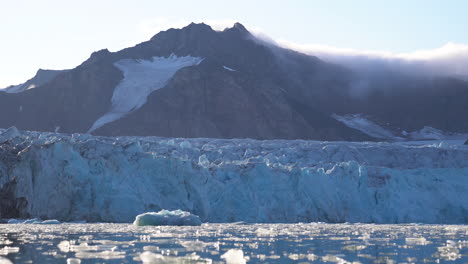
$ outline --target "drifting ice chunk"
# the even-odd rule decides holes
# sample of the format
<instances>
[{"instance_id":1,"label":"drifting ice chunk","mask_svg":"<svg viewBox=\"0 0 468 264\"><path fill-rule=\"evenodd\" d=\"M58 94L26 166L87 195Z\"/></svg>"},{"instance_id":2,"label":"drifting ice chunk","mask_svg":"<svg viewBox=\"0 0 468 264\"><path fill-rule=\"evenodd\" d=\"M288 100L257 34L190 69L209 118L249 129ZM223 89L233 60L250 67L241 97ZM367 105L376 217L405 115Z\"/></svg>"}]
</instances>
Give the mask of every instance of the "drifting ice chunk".
<instances>
[{"instance_id":1,"label":"drifting ice chunk","mask_svg":"<svg viewBox=\"0 0 468 264\"><path fill-rule=\"evenodd\" d=\"M153 264L174 263L204 263L211 264L213 260L209 259L205 259L194 253L193 253L189 255L180 257L166 256L159 254L147 251L143 252L145 253L140 254L140 258L143 263L146 264Z\"/></svg>"},{"instance_id":2,"label":"drifting ice chunk","mask_svg":"<svg viewBox=\"0 0 468 264\"><path fill-rule=\"evenodd\" d=\"M243 252L241 249L231 249L221 256L222 259L225 259L226 263L229 264L245 264L246 262Z\"/></svg>"},{"instance_id":3,"label":"drifting ice chunk","mask_svg":"<svg viewBox=\"0 0 468 264\"><path fill-rule=\"evenodd\" d=\"M54 220L47 220L40 222L39 222L35 224L50 225L57 224L61 224L61 222L57 220L53 219Z\"/></svg>"},{"instance_id":4,"label":"drifting ice chunk","mask_svg":"<svg viewBox=\"0 0 468 264\"><path fill-rule=\"evenodd\" d=\"M12 219L8 220L8 224L38 224L45 225L56 224L60 224L61 222L57 220L53 219L54 220L46 220L42 221L41 219L35 218L33 219L28 219L24 220L18 219Z\"/></svg>"},{"instance_id":5,"label":"drifting ice chunk","mask_svg":"<svg viewBox=\"0 0 468 264\"><path fill-rule=\"evenodd\" d=\"M180 210L170 211L166 210L162 210L159 212L150 212L138 215L133 223L134 225L139 226L154 225L152 226L162 225L185 226L198 226L202 223L199 217L188 212Z\"/></svg>"},{"instance_id":6,"label":"drifting ice chunk","mask_svg":"<svg viewBox=\"0 0 468 264\"><path fill-rule=\"evenodd\" d=\"M9 259L2 257L0 257L0 264L12 264L14 263L9 260Z\"/></svg>"}]
</instances>

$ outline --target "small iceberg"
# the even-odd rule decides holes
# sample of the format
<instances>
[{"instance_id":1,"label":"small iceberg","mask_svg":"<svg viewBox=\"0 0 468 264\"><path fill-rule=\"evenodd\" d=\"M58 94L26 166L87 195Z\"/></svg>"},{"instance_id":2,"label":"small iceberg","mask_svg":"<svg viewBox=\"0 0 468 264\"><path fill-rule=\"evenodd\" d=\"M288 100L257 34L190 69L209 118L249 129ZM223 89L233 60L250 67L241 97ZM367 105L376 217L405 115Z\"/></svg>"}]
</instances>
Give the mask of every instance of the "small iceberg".
<instances>
[{"instance_id":1,"label":"small iceberg","mask_svg":"<svg viewBox=\"0 0 468 264\"><path fill-rule=\"evenodd\" d=\"M226 264L246 264L248 258L244 257L243 250L239 249L231 249L221 256L221 259L224 259L226 262Z\"/></svg>"},{"instance_id":2,"label":"small iceberg","mask_svg":"<svg viewBox=\"0 0 468 264\"><path fill-rule=\"evenodd\" d=\"M43 220L36 218L32 219L9 219L7 223L10 224L33 224L48 225L57 224L61 224L61 222L57 220L54 219L50 220Z\"/></svg>"},{"instance_id":3,"label":"small iceberg","mask_svg":"<svg viewBox=\"0 0 468 264\"><path fill-rule=\"evenodd\" d=\"M202 224L200 218L196 215L180 210L171 211L167 210L162 210L158 212L149 212L142 214L138 215L132 225L139 226L145 226L149 225L154 226L164 225L181 226L198 226Z\"/></svg>"}]
</instances>

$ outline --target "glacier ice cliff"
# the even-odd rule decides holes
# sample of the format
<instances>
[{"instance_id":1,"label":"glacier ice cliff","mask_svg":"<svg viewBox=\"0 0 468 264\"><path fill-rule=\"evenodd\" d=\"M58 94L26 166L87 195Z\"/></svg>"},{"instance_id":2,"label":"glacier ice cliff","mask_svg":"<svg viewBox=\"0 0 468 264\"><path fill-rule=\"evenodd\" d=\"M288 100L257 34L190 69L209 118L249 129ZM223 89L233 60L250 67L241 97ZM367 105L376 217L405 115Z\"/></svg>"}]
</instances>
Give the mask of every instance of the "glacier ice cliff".
<instances>
[{"instance_id":1,"label":"glacier ice cliff","mask_svg":"<svg viewBox=\"0 0 468 264\"><path fill-rule=\"evenodd\" d=\"M468 145L446 143L366 143L270 140L264 141L244 139L178 139L147 137L96 137L84 134L69 135L53 133L25 132L12 128L0 131L0 218L34 217L64 221L97 221L132 222L136 215L150 211L181 209L197 215L205 222L307 222L311 221L397 223L413 222L428 223L468 223Z\"/></svg>"}]
</instances>

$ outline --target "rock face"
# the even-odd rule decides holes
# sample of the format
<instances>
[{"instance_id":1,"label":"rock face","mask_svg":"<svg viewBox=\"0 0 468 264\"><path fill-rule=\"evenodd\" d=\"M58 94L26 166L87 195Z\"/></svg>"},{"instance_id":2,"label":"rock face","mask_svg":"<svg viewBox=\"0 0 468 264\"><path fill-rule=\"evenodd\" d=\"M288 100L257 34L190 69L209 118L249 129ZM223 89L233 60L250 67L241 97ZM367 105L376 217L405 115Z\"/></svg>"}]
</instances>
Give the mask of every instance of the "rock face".
<instances>
[{"instance_id":1,"label":"rock face","mask_svg":"<svg viewBox=\"0 0 468 264\"><path fill-rule=\"evenodd\" d=\"M55 73L35 88L16 93L0 92L0 128L13 126L28 130L92 133L98 135L120 136L125 135L148 136L278 139L353 140L371 140L375 139L332 118L333 114L342 115L360 113L393 127L410 132L429 126L437 129L455 132L468 132L468 121L465 106L468 101L468 83L456 79L444 78L425 79L405 76L387 76L363 80L349 69L325 62L315 57L278 47L258 40L240 24L219 32L204 24L191 24L183 29L172 29L158 33L147 42L116 52L104 50L93 53L90 58L74 69ZM139 66L148 64L155 69L153 83L147 81L143 84L135 83L135 87L152 91L143 103L102 126L91 129L98 119L110 116L109 112L117 108L114 98L118 85L127 80L130 73L116 66L123 61L132 61ZM168 58L172 56L180 57L189 56L202 59L200 63L180 68L163 83L159 83L158 68L165 66L150 64L157 58ZM373 87L364 93L360 90L360 86ZM128 89L125 96L132 97L132 89Z\"/></svg>"},{"instance_id":2,"label":"rock face","mask_svg":"<svg viewBox=\"0 0 468 264\"><path fill-rule=\"evenodd\" d=\"M2 89L2 91L9 93L18 93L23 92L27 90L33 89L46 84L53 79L58 75L63 72L66 72L66 70L49 70L39 69L34 77L26 82L22 84L9 86L9 87Z\"/></svg>"}]
</instances>

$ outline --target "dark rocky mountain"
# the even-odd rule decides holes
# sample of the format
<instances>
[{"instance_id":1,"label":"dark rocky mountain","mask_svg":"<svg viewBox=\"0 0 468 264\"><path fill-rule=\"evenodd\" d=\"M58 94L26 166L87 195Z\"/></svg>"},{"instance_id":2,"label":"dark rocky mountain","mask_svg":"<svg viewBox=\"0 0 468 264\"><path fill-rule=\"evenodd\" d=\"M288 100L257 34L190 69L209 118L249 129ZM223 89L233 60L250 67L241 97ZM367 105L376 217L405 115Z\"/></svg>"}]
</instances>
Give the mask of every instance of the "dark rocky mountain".
<instances>
[{"instance_id":1,"label":"dark rocky mountain","mask_svg":"<svg viewBox=\"0 0 468 264\"><path fill-rule=\"evenodd\" d=\"M356 85L364 81L350 69L323 61L318 58L278 47L258 40L239 23L223 31L215 31L205 24L191 24L183 29L172 29L158 33L147 42L116 52L104 50L93 53L90 58L74 69L61 72L35 88L16 93L0 92L0 127L16 126L20 129L72 133L85 133L102 117L108 114L121 117L111 119L91 130L93 134L117 136L124 135L153 136L279 139L356 140L373 140L373 138L334 119L333 114L363 113L378 122L400 130L414 131L427 126L453 132L468 132L467 104L468 100L468 83L454 78L425 78L390 74L364 80L368 91L356 93ZM142 74L127 65L145 65L156 69L145 76L145 84L140 84L133 79L119 95L131 98L133 89L139 89L145 85L152 89L144 103L130 106L128 113L122 113L121 101L115 99L118 88L131 78L130 74ZM158 84L167 69L158 70L157 57L163 58L160 63L180 63L170 55L198 57L201 62L177 69L162 85ZM127 67L128 73L121 67Z\"/></svg>"},{"instance_id":2,"label":"dark rocky mountain","mask_svg":"<svg viewBox=\"0 0 468 264\"><path fill-rule=\"evenodd\" d=\"M29 89L33 89L42 85L46 84L54 78L59 74L59 73L67 71L65 70L51 70L39 69L34 77L24 83L17 85L12 85L6 88L2 89L2 91L9 93L17 93L22 92Z\"/></svg>"}]
</instances>

